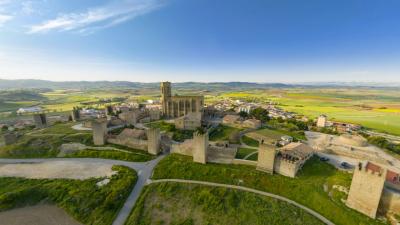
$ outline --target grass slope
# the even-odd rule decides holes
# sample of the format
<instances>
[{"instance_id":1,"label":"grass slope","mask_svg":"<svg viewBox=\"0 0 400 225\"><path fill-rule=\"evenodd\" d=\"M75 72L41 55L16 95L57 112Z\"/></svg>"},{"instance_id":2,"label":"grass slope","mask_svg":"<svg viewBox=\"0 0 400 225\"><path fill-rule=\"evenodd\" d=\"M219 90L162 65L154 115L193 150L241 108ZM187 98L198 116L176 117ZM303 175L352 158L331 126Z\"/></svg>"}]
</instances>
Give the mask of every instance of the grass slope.
<instances>
[{"instance_id":1,"label":"grass slope","mask_svg":"<svg viewBox=\"0 0 400 225\"><path fill-rule=\"evenodd\" d=\"M152 184L145 189L130 216L126 224L128 225L173 224L202 225L200 224L215 225L243 225L247 224L258 225L279 225L283 224L292 225L297 224L318 225L323 223L317 219L300 209L285 202L252 193L218 187L213 187L190 184L170 183L161 183L159 184Z\"/></svg>"},{"instance_id":2,"label":"grass slope","mask_svg":"<svg viewBox=\"0 0 400 225\"><path fill-rule=\"evenodd\" d=\"M335 184L349 187L351 182L351 174L339 171L329 164L321 162L316 158L312 158L304 167L297 178L294 179L278 175L270 175L256 170L253 166L235 165L209 164L205 165L194 163L190 157L172 154L161 161L155 169L153 179L162 179L169 178L197 180L246 186L252 188L277 194L286 197L306 206L318 212L338 225L371 224L380 224L378 220L373 220L345 206L341 199L346 199L346 195L331 188ZM324 184L328 187L330 194L324 191Z\"/></svg>"},{"instance_id":3,"label":"grass slope","mask_svg":"<svg viewBox=\"0 0 400 225\"><path fill-rule=\"evenodd\" d=\"M63 209L77 220L84 224L101 225L107 225L111 224L137 181L137 175L135 171L123 166L114 166L113 169L119 172L115 175L113 175L109 184L99 187L95 184L103 179L101 178L93 178L85 180L51 179L35 179L13 178L0 178L0 211L36 204L43 201L54 203Z\"/></svg>"}]
</instances>

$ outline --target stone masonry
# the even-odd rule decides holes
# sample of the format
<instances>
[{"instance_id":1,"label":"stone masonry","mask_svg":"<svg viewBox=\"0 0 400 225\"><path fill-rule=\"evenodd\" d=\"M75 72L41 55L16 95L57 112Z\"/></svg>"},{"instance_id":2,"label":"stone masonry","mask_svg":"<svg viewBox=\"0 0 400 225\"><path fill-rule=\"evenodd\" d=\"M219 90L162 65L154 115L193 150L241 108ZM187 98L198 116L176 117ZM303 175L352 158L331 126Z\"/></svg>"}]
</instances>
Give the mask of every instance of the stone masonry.
<instances>
[{"instance_id":1,"label":"stone masonry","mask_svg":"<svg viewBox=\"0 0 400 225\"><path fill-rule=\"evenodd\" d=\"M350 189L346 203L347 206L356 210L372 218L376 218L376 216L381 197L385 182L387 170L383 168L379 168L378 170L374 170L373 168L369 167L368 162L360 163L355 169Z\"/></svg>"},{"instance_id":2,"label":"stone masonry","mask_svg":"<svg viewBox=\"0 0 400 225\"><path fill-rule=\"evenodd\" d=\"M107 122L106 120L98 119L92 122L93 137L93 141L94 145L104 145L105 143L105 138L107 131Z\"/></svg>"},{"instance_id":3,"label":"stone masonry","mask_svg":"<svg viewBox=\"0 0 400 225\"><path fill-rule=\"evenodd\" d=\"M160 129L158 128L151 128L147 130L147 139L148 145L147 147L148 153L155 155L157 155L160 153L161 149L160 143L161 141Z\"/></svg>"},{"instance_id":4,"label":"stone masonry","mask_svg":"<svg viewBox=\"0 0 400 225\"><path fill-rule=\"evenodd\" d=\"M209 139L208 134L207 132L203 134L199 133L200 132L195 132L193 135L193 146L194 144L193 158L194 162L203 163L201 164L206 164L207 160L207 151L209 144Z\"/></svg>"},{"instance_id":5,"label":"stone masonry","mask_svg":"<svg viewBox=\"0 0 400 225\"><path fill-rule=\"evenodd\" d=\"M275 145L269 143L265 143L262 141L261 140L259 147L258 159L257 166L257 170L258 170L273 174L274 170L275 159L276 153L276 149Z\"/></svg>"},{"instance_id":6,"label":"stone masonry","mask_svg":"<svg viewBox=\"0 0 400 225\"><path fill-rule=\"evenodd\" d=\"M43 128L47 126L47 123L46 114L42 113L38 114L34 114L33 117L35 124L36 128Z\"/></svg>"}]
</instances>

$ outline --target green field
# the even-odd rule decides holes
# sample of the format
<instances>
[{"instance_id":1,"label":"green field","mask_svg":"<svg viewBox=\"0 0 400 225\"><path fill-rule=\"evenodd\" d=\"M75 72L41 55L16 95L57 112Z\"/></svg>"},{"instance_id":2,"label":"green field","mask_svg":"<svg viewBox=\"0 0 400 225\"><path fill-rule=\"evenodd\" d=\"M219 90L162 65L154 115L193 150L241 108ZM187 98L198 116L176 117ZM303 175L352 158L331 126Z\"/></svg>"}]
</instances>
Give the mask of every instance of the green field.
<instances>
[{"instance_id":1,"label":"green field","mask_svg":"<svg viewBox=\"0 0 400 225\"><path fill-rule=\"evenodd\" d=\"M104 178L93 178L85 180L57 179L35 179L13 178L0 178L0 211L46 202L55 204L64 210L82 224L101 225L109 225L111 224L133 188L137 180L137 175L135 171L126 167L120 166L114 166L113 169L119 172L111 177L110 182L106 185L99 187L95 184Z\"/></svg>"},{"instance_id":2,"label":"green field","mask_svg":"<svg viewBox=\"0 0 400 225\"><path fill-rule=\"evenodd\" d=\"M242 141L242 142L249 146L254 147L258 147L259 145L259 141L256 140L245 135L244 136L243 135L241 139Z\"/></svg>"},{"instance_id":3,"label":"green field","mask_svg":"<svg viewBox=\"0 0 400 225\"><path fill-rule=\"evenodd\" d=\"M332 166L324 162L320 162L318 158L314 157L307 163L299 174L297 178L290 178L278 175L271 175L255 170L253 166L213 164L211 163L204 165L192 162L192 158L190 157L172 154L161 161L155 169L153 179L164 179L168 178L175 179L183 179L207 181L221 183L240 185L280 195L286 197L306 206L318 212L329 219L337 225L370 224L381 224L381 222L372 219L345 206L341 199L345 199L347 195L332 188L333 185L340 185L349 188L351 181L351 174L339 171ZM324 190L324 185L327 186L328 191Z\"/></svg>"},{"instance_id":4,"label":"green field","mask_svg":"<svg viewBox=\"0 0 400 225\"><path fill-rule=\"evenodd\" d=\"M257 101L263 103L274 102L284 109L308 116L314 119L321 114L326 114L330 119L340 121L360 124L368 128L375 129L379 131L400 135L400 92L395 89L369 89L357 87L358 88L311 88L263 89L259 90L229 91L216 91L208 92L205 97L206 103L210 103L229 98L234 100L239 99L253 102ZM142 101L158 98L158 89L147 89L125 89L119 90L113 89L95 90L57 90L40 93L31 93L32 91L7 92L9 91L0 92L0 112L16 111L19 107L24 107L38 104L51 112L69 111L75 106L87 106L103 108L105 104L102 100L106 99L110 101L107 104L120 102L123 98L129 101ZM180 90L179 93L185 93L189 90Z\"/></svg>"},{"instance_id":5,"label":"green field","mask_svg":"<svg viewBox=\"0 0 400 225\"><path fill-rule=\"evenodd\" d=\"M248 155L258 150L246 148L238 148L238 150L236 154L235 158L239 159L243 159Z\"/></svg>"},{"instance_id":6,"label":"green field","mask_svg":"<svg viewBox=\"0 0 400 225\"><path fill-rule=\"evenodd\" d=\"M146 187L131 214L126 224L129 225L165 224L188 225L201 224L214 225L243 225L247 224L256 225L279 225L283 224L292 225L298 224L299 225L306 224L308 225L325 224L302 210L287 203L266 197L241 191L218 187L212 187L190 184L168 183L161 183L159 184L152 184Z\"/></svg>"},{"instance_id":7,"label":"green field","mask_svg":"<svg viewBox=\"0 0 400 225\"><path fill-rule=\"evenodd\" d=\"M271 102L275 102L283 109L315 118L321 114L326 114L329 118L333 120L360 124L368 128L375 129L379 131L400 135L400 95L398 90L384 89L370 89L356 88L352 89L340 88L335 89L331 88L323 89L307 88L295 88L291 89L278 89L249 91L224 93L211 100L212 101L228 97L234 99L243 99L251 101Z\"/></svg>"},{"instance_id":8,"label":"green field","mask_svg":"<svg viewBox=\"0 0 400 225\"><path fill-rule=\"evenodd\" d=\"M216 128L212 129L212 130L209 135L211 135L209 137L210 141L228 141L232 143L239 143L238 134L242 129L237 128L229 126L224 125L220 125Z\"/></svg>"}]
</instances>

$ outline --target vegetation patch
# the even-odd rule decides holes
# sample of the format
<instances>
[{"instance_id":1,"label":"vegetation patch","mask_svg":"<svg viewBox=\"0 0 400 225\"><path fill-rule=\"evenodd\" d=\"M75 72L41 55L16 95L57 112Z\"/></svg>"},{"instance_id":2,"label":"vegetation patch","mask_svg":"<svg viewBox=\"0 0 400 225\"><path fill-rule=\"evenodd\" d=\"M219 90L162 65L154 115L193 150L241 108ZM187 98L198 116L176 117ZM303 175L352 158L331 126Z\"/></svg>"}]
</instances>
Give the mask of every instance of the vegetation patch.
<instances>
[{"instance_id":1,"label":"vegetation patch","mask_svg":"<svg viewBox=\"0 0 400 225\"><path fill-rule=\"evenodd\" d=\"M128 161L137 162L143 162L152 160L154 158L150 155L148 154L139 154L123 152L112 150L83 150L67 155L64 157L71 158L100 158L111 159Z\"/></svg>"},{"instance_id":2,"label":"vegetation patch","mask_svg":"<svg viewBox=\"0 0 400 225\"><path fill-rule=\"evenodd\" d=\"M145 188L126 224L128 225L167 224L188 224L199 225L206 224L211 225L213 224L218 225L222 224L237 225L249 224L256 225L268 224L272 225L291 224L305 224L310 225L323 224L321 221L302 210L285 202L252 193L219 187L212 187L192 184L172 183L160 183L150 185Z\"/></svg>"},{"instance_id":3,"label":"vegetation patch","mask_svg":"<svg viewBox=\"0 0 400 225\"><path fill-rule=\"evenodd\" d=\"M248 155L258 150L246 148L238 148L238 150L236 154L235 158L239 159L243 159Z\"/></svg>"},{"instance_id":4,"label":"vegetation patch","mask_svg":"<svg viewBox=\"0 0 400 225\"><path fill-rule=\"evenodd\" d=\"M107 225L111 224L133 188L137 180L137 175L135 171L123 166L114 166L113 169L119 173L113 175L109 183L100 187L95 184L103 179L101 178L93 178L85 180L52 179L34 179L12 178L0 178L0 211L8 210L14 208L37 204L43 201L56 204L81 223L86 224Z\"/></svg>"},{"instance_id":5,"label":"vegetation patch","mask_svg":"<svg viewBox=\"0 0 400 225\"><path fill-rule=\"evenodd\" d=\"M229 126L223 125L222 124L217 127L210 130L209 137L210 141L228 141L232 143L239 143L239 133L242 129L237 128Z\"/></svg>"},{"instance_id":6,"label":"vegetation patch","mask_svg":"<svg viewBox=\"0 0 400 225\"><path fill-rule=\"evenodd\" d=\"M252 138L245 135L243 136L242 137L242 142L249 146L254 147L259 147L259 141L256 140Z\"/></svg>"},{"instance_id":7,"label":"vegetation patch","mask_svg":"<svg viewBox=\"0 0 400 225\"><path fill-rule=\"evenodd\" d=\"M194 163L190 157L172 154L161 161L155 169L153 179L164 179L168 178L206 181L229 184L240 185L280 195L289 198L318 212L336 224L350 225L355 224L380 224L380 222L372 219L347 207L341 200L347 196L336 195L336 190L331 187L335 184L349 188L351 181L351 174L337 170L332 166L324 162L319 161L317 157L310 159L299 173L297 178L290 178L278 175L271 175L255 170L253 166L237 165L210 164L205 165Z\"/></svg>"}]
</instances>

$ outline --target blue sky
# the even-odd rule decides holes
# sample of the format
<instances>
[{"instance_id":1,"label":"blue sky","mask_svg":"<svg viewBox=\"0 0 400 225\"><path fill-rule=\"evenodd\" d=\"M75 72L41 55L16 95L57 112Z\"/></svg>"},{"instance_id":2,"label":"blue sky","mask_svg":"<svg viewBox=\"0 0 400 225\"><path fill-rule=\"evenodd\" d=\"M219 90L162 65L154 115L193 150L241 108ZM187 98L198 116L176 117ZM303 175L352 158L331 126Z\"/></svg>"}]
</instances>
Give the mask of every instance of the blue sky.
<instances>
[{"instance_id":1,"label":"blue sky","mask_svg":"<svg viewBox=\"0 0 400 225\"><path fill-rule=\"evenodd\" d=\"M165 80L176 81L240 81L273 82L351 81L400 82L400 1L394 0L337 0L333 1L315 0L300 1L296 0L144 0L0 0L0 78L11 79L88 80L123 80L147 82Z\"/></svg>"}]
</instances>

